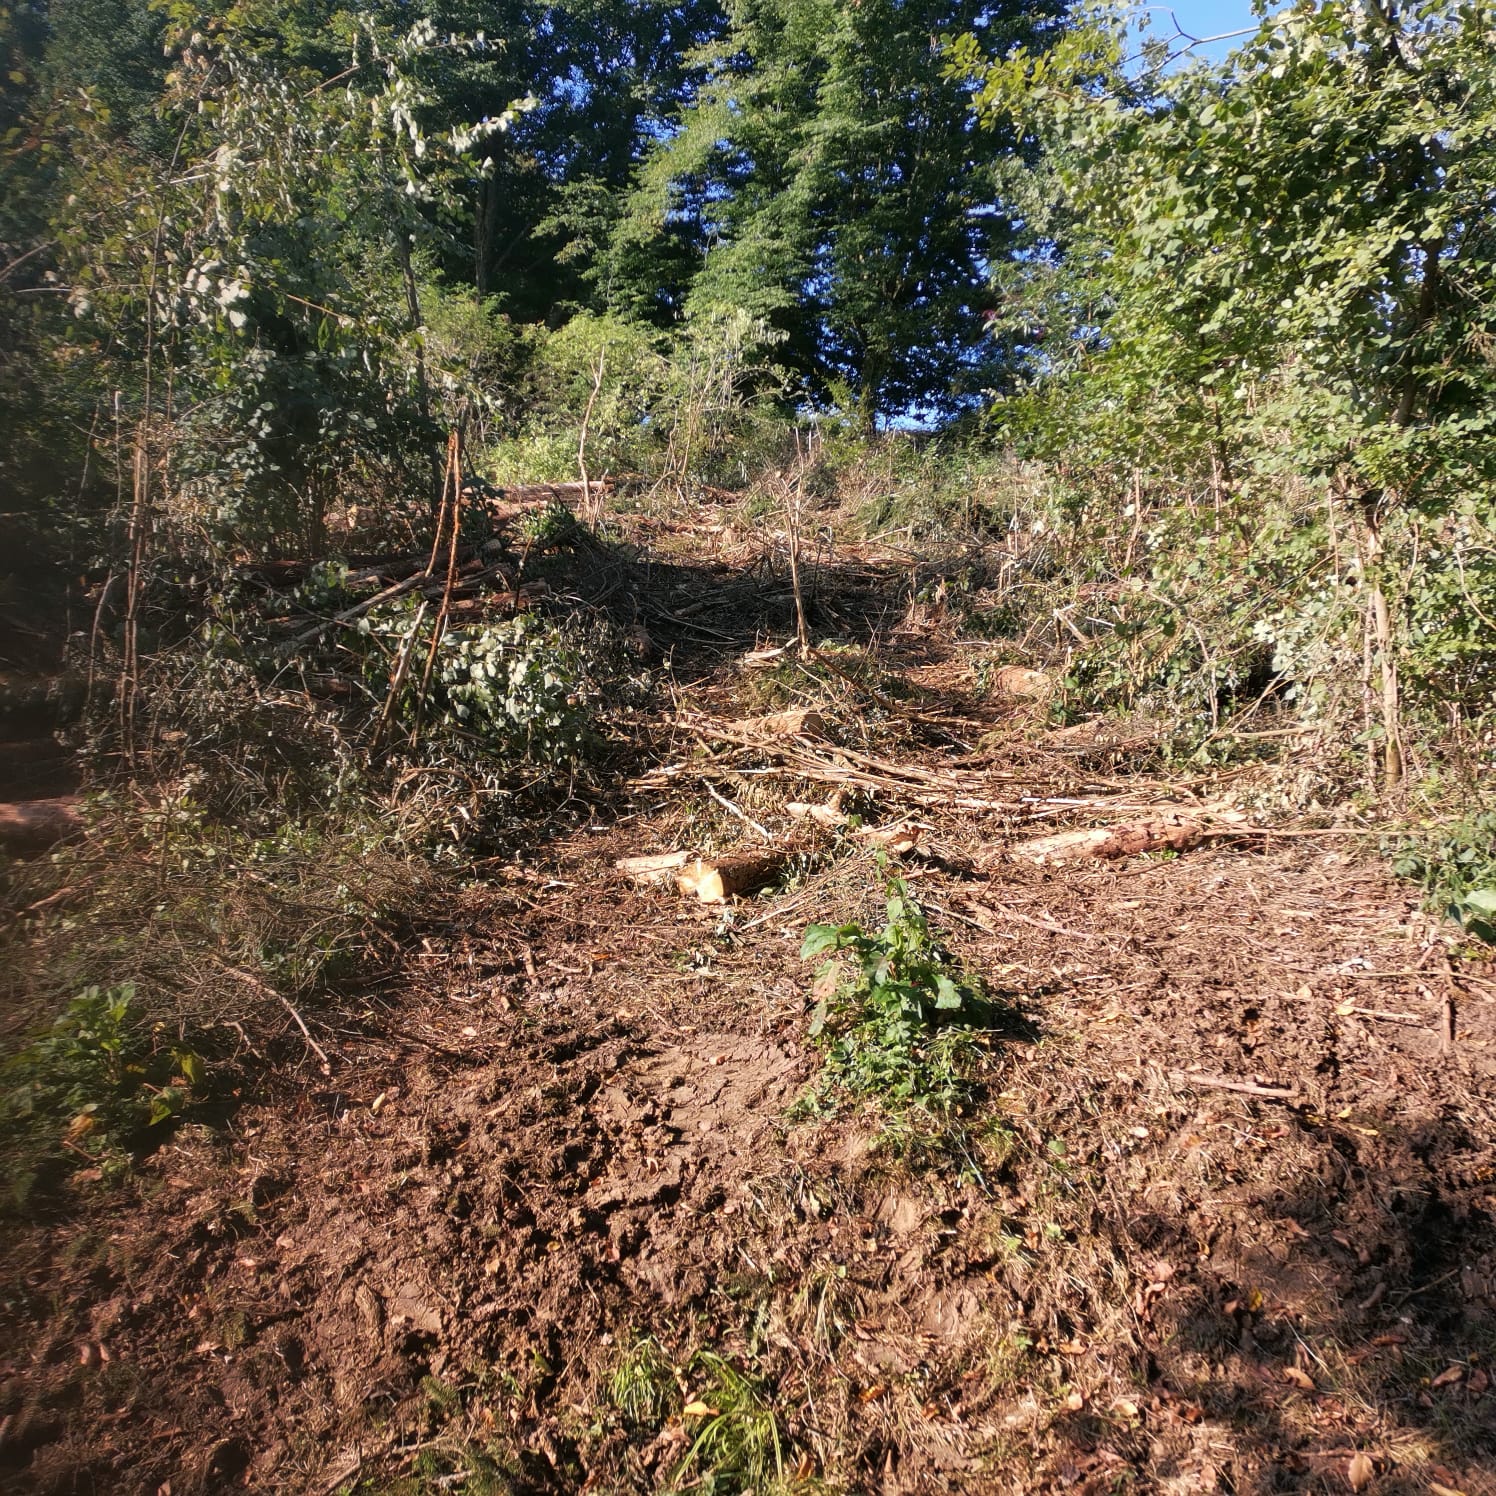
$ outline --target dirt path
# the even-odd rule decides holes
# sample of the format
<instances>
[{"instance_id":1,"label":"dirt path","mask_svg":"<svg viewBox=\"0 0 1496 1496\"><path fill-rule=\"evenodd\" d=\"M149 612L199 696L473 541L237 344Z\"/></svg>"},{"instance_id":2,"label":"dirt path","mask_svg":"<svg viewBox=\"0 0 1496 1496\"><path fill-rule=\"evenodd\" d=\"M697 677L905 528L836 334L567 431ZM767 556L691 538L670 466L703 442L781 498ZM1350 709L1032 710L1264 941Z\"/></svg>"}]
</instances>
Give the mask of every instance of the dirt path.
<instances>
[{"instance_id":1,"label":"dirt path","mask_svg":"<svg viewBox=\"0 0 1496 1496\"><path fill-rule=\"evenodd\" d=\"M693 744L663 723L633 785L577 832L485 869L363 1009L318 1030L331 1073L241 1061L247 1086L219 1125L185 1124L120 1187L82 1169L43 1219L5 1236L0 1356L0 1482L15 1492L709 1492L1496 1492L1496 981L1479 965L1448 971L1445 943L1359 837L1293 833L1204 846L1177 857L1034 871L1001 855L1014 828L991 814L934 810L904 873L935 929L1009 1014L984 1051L978 1100L944 1129L896 1124L875 1110L797 1108L817 1067L801 938L811 921L880 923L884 874L855 837L802 861L785 887L722 911L619 879L614 858L752 833L700 787L724 785L761 817L762 772ZM1036 762L1020 724L975 698L969 663L913 630L897 698L878 690L910 769L964 765L1010 796ZM718 664L761 629L748 580L714 569L706 646L675 659L691 711L742 714L742 680ZM875 576L863 573L836 606L886 632L890 605ZM1155 801L1174 789L1130 778L1128 794ZM1455 1046L1440 1041L1449 997L1457 998ZM911 738L909 700L918 703L931 732Z\"/></svg>"},{"instance_id":2,"label":"dirt path","mask_svg":"<svg viewBox=\"0 0 1496 1496\"><path fill-rule=\"evenodd\" d=\"M900 1157L871 1118L789 1122L785 1112L812 1072L798 941L807 917L864 913L877 882L869 864L845 865L730 920L618 884L606 872L623 839L588 833L475 891L373 1037L344 1038L334 1076L245 1105L224 1133L188 1128L143 1166L138 1192L59 1218L12 1246L1 1449L15 1491L656 1490L700 1476L686 1405L725 1397L715 1356L747 1377L777 1427L785 1479L827 1490L1328 1490L1357 1481L1380 1490L1490 1490L1496 1428L1488 1368L1496 1347L1491 983L1466 982L1456 1053L1439 1054L1440 989L1420 917L1378 868L1316 839L1045 877L913 870L913 885L960 955L1023 1011L1032 1031L992 1049L986 1112L959 1148ZM660 1369L635 1417L618 1371L642 1344ZM1217 1079L1292 1090L1287 1101L1220 1088Z\"/></svg>"}]
</instances>

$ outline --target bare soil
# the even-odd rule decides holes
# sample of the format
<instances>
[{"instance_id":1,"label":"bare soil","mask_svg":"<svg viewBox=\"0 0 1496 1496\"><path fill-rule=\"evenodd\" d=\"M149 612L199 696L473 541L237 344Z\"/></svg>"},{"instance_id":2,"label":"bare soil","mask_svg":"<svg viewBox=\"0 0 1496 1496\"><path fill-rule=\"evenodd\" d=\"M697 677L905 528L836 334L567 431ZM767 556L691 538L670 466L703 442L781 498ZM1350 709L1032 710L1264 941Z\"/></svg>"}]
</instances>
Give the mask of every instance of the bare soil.
<instances>
[{"instance_id":1,"label":"bare soil","mask_svg":"<svg viewBox=\"0 0 1496 1496\"><path fill-rule=\"evenodd\" d=\"M1496 1492L1496 978L1457 956L1361 837L1292 827L1171 856L1034 871L1001 856L1014 828L993 815L923 812L929 831L903 870L942 937L1013 1015L987 1047L979 1100L951 1130L900 1130L870 1106L825 1118L791 1111L820 1061L806 1035L810 972L797 955L810 920L878 919L883 875L852 846L810 860L791 883L722 911L619 879L613 859L686 845L694 831L755 839L695 788L622 793L586 825L484 869L356 1021L319 1030L333 1068L265 1072L221 1125L186 1124L119 1188L79 1174L45 1219L8 1232L0 1327L0 1480L10 1492L656 1491L741 1489L689 1459L711 1390L706 1350L749 1377L776 1422L786 1489L865 1492ZM925 641L890 660L913 693L998 734L978 755L959 732L904 740L906 762L984 764L999 788L1033 761L1033 734L1018 706L980 703L960 651ZM630 1417L618 1398L618 1368L646 1340L671 1368L658 1416ZM697 670L687 698L703 710L745 709L728 653ZM714 780L758 818L774 813L759 779ZM687 764L700 749L664 728L649 761ZM1163 800L1179 787L1138 780L1131 793ZM1440 1037L1453 998L1456 1042Z\"/></svg>"}]
</instances>

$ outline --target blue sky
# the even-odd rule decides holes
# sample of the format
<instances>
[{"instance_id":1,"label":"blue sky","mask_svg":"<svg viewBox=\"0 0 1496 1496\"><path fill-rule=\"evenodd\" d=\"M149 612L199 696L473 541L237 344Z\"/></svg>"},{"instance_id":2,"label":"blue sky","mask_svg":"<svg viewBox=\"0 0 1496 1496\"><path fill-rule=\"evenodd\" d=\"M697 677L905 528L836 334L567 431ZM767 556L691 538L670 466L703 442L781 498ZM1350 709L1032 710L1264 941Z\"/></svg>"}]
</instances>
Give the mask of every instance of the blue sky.
<instances>
[{"instance_id":1,"label":"blue sky","mask_svg":"<svg viewBox=\"0 0 1496 1496\"><path fill-rule=\"evenodd\" d=\"M1175 3L1155 3L1151 0L1147 7L1154 15L1154 30L1165 37L1176 30L1169 13L1177 19L1178 27L1192 36L1204 38L1254 26L1256 22L1249 0L1179 0ZM1245 38L1238 38L1201 49L1201 54L1216 61Z\"/></svg>"}]
</instances>

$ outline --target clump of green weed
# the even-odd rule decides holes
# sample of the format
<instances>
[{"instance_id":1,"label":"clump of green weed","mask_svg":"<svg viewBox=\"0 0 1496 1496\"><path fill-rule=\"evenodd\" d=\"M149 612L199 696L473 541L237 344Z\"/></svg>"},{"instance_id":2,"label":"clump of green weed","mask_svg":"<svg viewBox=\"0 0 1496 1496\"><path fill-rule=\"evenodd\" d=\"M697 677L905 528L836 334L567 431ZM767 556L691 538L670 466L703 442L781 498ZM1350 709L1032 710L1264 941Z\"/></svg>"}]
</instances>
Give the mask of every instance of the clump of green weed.
<instances>
[{"instance_id":1,"label":"clump of green weed","mask_svg":"<svg viewBox=\"0 0 1496 1496\"><path fill-rule=\"evenodd\" d=\"M1398 875L1418 882L1425 891L1427 905L1447 916L1469 934L1488 944L1496 944L1496 812L1485 812L1462 819L1393 849L1393 869Z\"/></svg>"},{"instance_id":2,"label":"clump of green weed","mask_svg":"<svg viewBox=\"0 0 1496 1496\"><path fill-rule=\"evenodd\" d=\"M664 1416L675 1385L671 1365L654 1337L645 1336L636 1341L621 1357L609 1380L609 1393L613 1403L629 1422L641 1425L657 1424Z\"/></svg>"},{"instance_id":3,"label":"clump of green weed","mask_svg":"<svg viewBox=\"0 0 1496 1496\"><path fill-rule=\"evenodd\" d=\"M553 498L545 507L527 512L521 518L517 527L519 536L531 547L547 548L561 546L575 541L581 535L582 526L573 511L560 498Z\"/></svg>"},{"instance_id":4,"label":"clump of green weed","mask_svg":"<svg viewBox=\"0 0 1496 1496\"><path fill-rule=\"evenodd\" d=\"M977 979L966 974L931 934L926 916L901 879L893 879L888 886L887 922L881 931L869 933L859 924L809 926L802 947L802 959L831 956L819 971L812 993L817 997L809 1032L828 1052L816 1089L822 1103L839 1088L857 1095L877 1096L896 1109L912 1106L949 1113L970 1091L966 1075L975 1056L978 1032L989 1025L992 1008Z\"/></svg>"},{"instance_id":5,"label":"clump of green weed","mask_svg":"<svg viewBox=\"0 0 1496 1496\"><path fill-rule=\"evenodd\" d=\"M701 1351L693 1358L691 1369L699 1384L695 1397L684 1411L692 1441L686 1455L673 1474L672 1482L675 1487L709 1490L727 1496L734 1492L764 1496L783 1484L785 1477L783 1448L778 1420L761 1385L712 1352Z\"/></svg>"},{"instance_id":6,"label":"clump of green weed","mask_svg":"<svg viewBox=\"0 0 1496 1496\"><path fill-rule=\"evenodd\" d=\"M136 1005L134 985L128 983L107 989L91 986L75 996L50 1030L6 1062L0 1098L0 1130L9 1144L3 1174L12 1205L21 1209L40 1172L71 1155L113 1170L122 1167L128 1151L146 1132L179 1116L206 1081L203 1060L189 1048L166 1041L162 1027L147 1027Z\"/></svg>"}]
</instances>

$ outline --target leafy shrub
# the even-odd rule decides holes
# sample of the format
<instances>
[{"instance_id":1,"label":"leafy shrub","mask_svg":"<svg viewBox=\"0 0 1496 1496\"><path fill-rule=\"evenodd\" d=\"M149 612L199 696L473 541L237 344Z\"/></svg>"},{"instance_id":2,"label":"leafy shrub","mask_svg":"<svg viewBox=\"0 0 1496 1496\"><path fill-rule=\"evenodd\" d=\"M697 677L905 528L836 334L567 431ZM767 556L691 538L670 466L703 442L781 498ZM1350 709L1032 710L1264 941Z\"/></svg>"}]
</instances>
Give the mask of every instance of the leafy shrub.
<instances>
[{"instance_id":1,"label":"leafy shrub","mask_svg":"<svg viewBox=\"0 0 1496 1496\"><path fill-rule=\"evenodd\" d=\"M438 676L445 708L441 721L476 735L487 745L511 752L532 762L575 762L583 756L591 740L593 686L587 649L559 626L521 614L512 620L444 637Z\"/></svg>"},{"instance_id":2,"label":"leafy shrub","mask_svg":"<svg viewBox=\"0 0 1496 1496\"><path fill-rule=\"evenodd\" d=\"M1438 832L1396 850L1393 860L1394 872L1422 884L1429 907L1439 910L1470 934L1487 943L1496 945L1496 812L1484 812L1441 828Z\"/></svg>"},{"instance_id":3,"label":"leafy shrub","mask_svg":"<svg viewBox=\"0 0 1496 1496\"><path fill-rule=\"evenodd\" d=\"M50 1031L9 1061L4 1070L8 1084L0 1096L0 1124L12 1142L5 1177L15 1205L22 1205L40 1167L66 1149L86 1158L117 1159L148 1130L178 1117L205 1079L203 1060L189 1048L164 1042L161 1028L148 1028L135 1001L135 985L127 983L106 989L90 986L73 998Z\"/></svg>"},{"instance_id":4,"label":"leafy shrub","mask_svg":"<svg viewBox=\"0 0 1496 1496\"><path fill-rule=\"evenodd\" d=\"M801 951L802 960L830 954L817 976L810 1035L829 1050L820 1080L821 1092L839 1086L856 1095L875 1095L897 1104L916 1104L932 1110L950 1110L967 1091L961 1075L970 1056L976 1030L989 1022L992 1008L975 979L966 975L932 936L924 913L901 879L893 879L888 889L886 926L874 935L855 922L839 926L816 924L807 929ZM834 958L843 955L851 958L851 970Z\"/></svg>"},{"instance_id":5,"label":"leafy shrub","mask_svg":"<svg viewBox=\"0 0 1496 1496\"><path fill-rule=\"evenodd\" d=\"M524 516L518 526L518 534L528 545L544 548L563 544L575 537L580 527L575 514L561 499L555 498L542 509L531 511Z\"/></svg>"}]
</instances>

